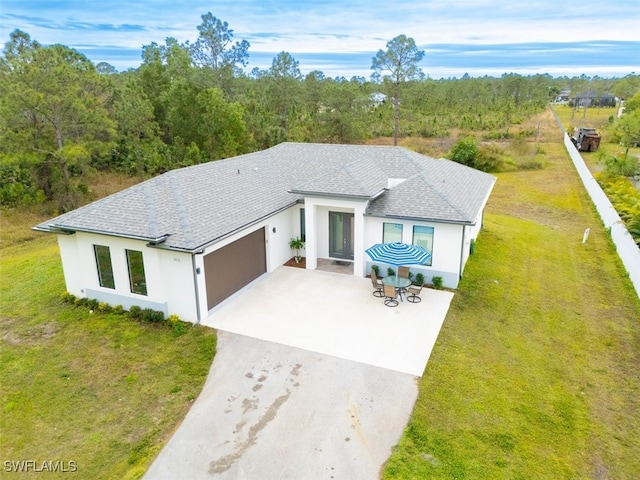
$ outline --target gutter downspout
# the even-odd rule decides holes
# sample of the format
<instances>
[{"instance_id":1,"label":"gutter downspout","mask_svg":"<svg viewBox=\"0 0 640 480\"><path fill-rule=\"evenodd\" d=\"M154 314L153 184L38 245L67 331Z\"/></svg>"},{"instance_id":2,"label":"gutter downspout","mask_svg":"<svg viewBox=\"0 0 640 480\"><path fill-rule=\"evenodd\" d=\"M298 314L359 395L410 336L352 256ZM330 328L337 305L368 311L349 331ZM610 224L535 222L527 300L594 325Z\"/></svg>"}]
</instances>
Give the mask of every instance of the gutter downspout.
<instances>
[{"instance_id":1,"label":"gutter downspout","mask_svg":"<svg viewBox=\"0 0 640 480\"><path fill-rule=\"evenodd\" d=\"M196 310L197 318L196 325L201 323L201 315L199 301L198 277L198 275L196 271L195 254L192 254L191 259L192 257L192 270L194 282L194 289L196 306Z\"/></svg>"},{"instance_id":2,"label":"gutter downspout","mask_svg":"<svg viewBox=\"0 0 640 480\"><path fill-rule=\"evenodd\" d=\"M460 254L459 273L459 279L463 278L462 277L463 263L464 253L465 237L466 229L465 225L462 225L462 237Z\"/></svg>"}]
</instances>

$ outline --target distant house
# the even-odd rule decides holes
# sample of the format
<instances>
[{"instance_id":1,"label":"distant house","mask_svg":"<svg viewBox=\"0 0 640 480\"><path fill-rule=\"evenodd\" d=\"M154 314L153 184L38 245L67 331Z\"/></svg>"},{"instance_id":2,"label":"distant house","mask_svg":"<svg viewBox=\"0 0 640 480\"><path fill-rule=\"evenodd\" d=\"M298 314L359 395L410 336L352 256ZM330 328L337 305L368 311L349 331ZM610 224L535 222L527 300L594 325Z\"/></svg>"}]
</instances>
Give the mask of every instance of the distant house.
<instances>
[{"instance_id":1,"label":"distant house","mask_svg":"<svg viewBox=\"0 0 640 480\"><path fill-rule=\"evenodd\" d=\"M426 279L441 275L445 286L456 288L482 223L483 212L495 181L493 176L445 159L430 158L400 147L286 143L265 150L219 161L173 170L36 226L35 230L57 234L67 290L78 297L87 297L128 308L134 305L174 314L197 324L222 301L266 273L272 272L293 256L288 242L297 236L305 240L306 269L316 269L319 257L352 262L354 275L365 276L372 266L364 250L376 243L400 241L422 245L433 253L428 265L411 267L414 272L424 272Z\"/></svg>"},{"instance_id":2,"label":"distant house","mask_svg":"<svg viewBox=\"0 0 640 480\"><path fill-rule=\"evenodd\" d=\"M615 107L618 99L610 93L600 93L596 91L587 91L576 95L575 97L571 99L569 105L579 107Z\"/></svg>"},{"instance_id":3,"label":"distant house","mask_svg":"<svg viewBox=\"0 0 640 480\"><path fill-rule=\"evenodd\" d=\"M554 100L554 103L561 104L565 104L569 102L570 98L570 93L571 93L570 89L562 89L558 94Z\"/></svg>"},{"instance_id":4,"label":"distant house","mask_svg":"<svg viewBox=\"0 0 640 480\"><path fill-rule=\"evenodd\" d=\"M382 105L387 99L387 95L384 95L386 94L379 92L375 92L377 93L373 93L369 96L371 105L375 107Z\"/></svg>"}]
</instances>

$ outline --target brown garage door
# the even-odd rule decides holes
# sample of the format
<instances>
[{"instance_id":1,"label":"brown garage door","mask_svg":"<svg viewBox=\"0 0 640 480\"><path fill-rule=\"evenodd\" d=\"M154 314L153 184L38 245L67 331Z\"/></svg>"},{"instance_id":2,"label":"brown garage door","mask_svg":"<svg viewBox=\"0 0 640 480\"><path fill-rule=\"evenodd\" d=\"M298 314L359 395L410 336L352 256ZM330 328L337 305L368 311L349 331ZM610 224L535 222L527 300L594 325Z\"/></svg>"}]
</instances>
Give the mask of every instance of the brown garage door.
<instances>
[{"instance_id":1,"label":"brown garage door","mask_svg":"<svg viewBox=\"0 0 640 480\"><path fill-rule=\"evenodd\" d=\"M263 228L252 233L228 245L205 256L204 262L208 309L212 308L262 274L266 272L265 232Z\"/></svg>"}]
</instances>

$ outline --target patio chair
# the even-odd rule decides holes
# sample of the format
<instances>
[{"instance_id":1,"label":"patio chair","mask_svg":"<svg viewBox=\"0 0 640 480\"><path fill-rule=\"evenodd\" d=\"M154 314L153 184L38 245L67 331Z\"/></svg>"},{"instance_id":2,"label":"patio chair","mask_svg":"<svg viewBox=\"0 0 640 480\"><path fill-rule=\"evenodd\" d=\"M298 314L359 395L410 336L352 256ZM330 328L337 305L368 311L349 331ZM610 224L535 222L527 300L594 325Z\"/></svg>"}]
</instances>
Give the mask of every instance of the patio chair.
<instances>
[{"instance_id":1,"label":"patio chair","mask_svg":"<svg viewBox=\"0 0 640 480\"><path fill-rule=\"evenodd\" d=\"M410 302L414 303L418 303L421 301L421 297L418 295L420 294L422 289L422 285L415 285L411 284L407 289L408 297L407 295L407 300Z\"/></svg>"},{"instance_id":2,"label":"patio chair","mask_svg":"<svg viewBox=\"0 0 640 480\"><path fill-rule=\"evenodd\" d=\"M371 269L371 280L374 290L372 293L375 296L380 298L384 296L383 290L383 286L382 282L378 280L375 270Z\"/></svg>"},{"instance_id":3,"label":"patio chair","mask_svg":"<svg viewBox=\"0 0 640 480\"><path fill-rule=\"evenodd\" d=\"M404 266L399 266L397 270L397 276L400 278L409 278L410 267ZM401 288L399 292L401 296L402 294L407 292L407 288Z\"/></svg>"},{"instance_id":4,"label":"patio chair","mask_svg":"<svg viewBox=\"0 0 640 480\"><path fill-rule=\"evenodd\" d=\"M391 285L384 285L383 288L385 298L384 301L384 305L391 307L396 307L399 303L397 299L397 291L395 287Z\"/></svg>"}]
</instances>

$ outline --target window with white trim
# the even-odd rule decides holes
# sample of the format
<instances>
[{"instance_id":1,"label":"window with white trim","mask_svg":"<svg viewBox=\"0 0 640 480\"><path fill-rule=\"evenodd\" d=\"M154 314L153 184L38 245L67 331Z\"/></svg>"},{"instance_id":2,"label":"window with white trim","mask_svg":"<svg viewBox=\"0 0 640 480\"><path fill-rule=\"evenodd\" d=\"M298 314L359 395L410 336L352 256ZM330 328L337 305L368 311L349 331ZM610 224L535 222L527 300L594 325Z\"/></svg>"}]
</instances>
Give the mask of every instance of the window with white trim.
<instances>
[{"instance_id":1,"label":"window with white trim","mask_svg":"<svg viewBox=\"0 0 640 480\"><path fill-rule=\"evenodd\" d=\"M110 249L108 246L94 245L94 252L99 282L100 286L106 288L115 289L115 283L110 253Z\"/></svg>"},{"instance_id":2,"label":"window with white trim","mask_svg":"<svg viewBox=\"0 0 640 480\"><path fill-rule=\"evenodd\" d=\"M126 250L126 254L129 276L131 292L142 295L147 295L147 290L145 272L144 268L143 255L141 251L130 250Z\"/></svg>"},{"instance_id":3,"label":"window with white trim","mask_svg":"<svg viewBox=\"0 0 640 480\"><path fill-rule=\"evenodd\" d=\"M383 243L389 243L402 242L403 225L395 223L383 223Z\"/></svg>"},{"instance_id":4,"label":"window with white trim","mask_svg":"<svg viewBox=\"0 0 640 480\"><path fill-rule=\"evenodd\" d=\"M433 255L433 249L434 227L432 227L413 225L413 238L412 243L415 245L421 246L431 253L432 255L429 259L424 265L430 266L432 265Z\"/></svg>"}]
</instances>

